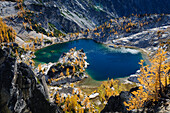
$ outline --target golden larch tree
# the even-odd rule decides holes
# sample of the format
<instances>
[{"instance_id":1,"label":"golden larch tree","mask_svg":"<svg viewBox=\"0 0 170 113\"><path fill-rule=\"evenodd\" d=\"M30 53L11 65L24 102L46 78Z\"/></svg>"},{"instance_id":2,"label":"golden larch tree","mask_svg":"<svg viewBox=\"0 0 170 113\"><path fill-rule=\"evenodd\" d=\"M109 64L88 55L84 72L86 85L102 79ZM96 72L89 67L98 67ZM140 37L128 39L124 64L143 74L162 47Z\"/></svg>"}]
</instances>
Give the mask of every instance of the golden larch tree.
<instances>
[{"instance_id":1,"label":"golden larch tree","mask_svg":"<svg viewBox=\"0 0 170 113\"><path fill-rule=\"evenodd\" d=\"M131 97L129 102L128 103L124 102L125 106L130 107L126 110L138 109L142 107L144 107L144 102L150 100L154 102L154 101L158 101L161 96L164 96L165 89L166 87L169 83L169 78L170 64L167 60L167 56L166 54L167 52L160 48L156 51L158 52L150 59L151 66L148 65L144 66L144 62L142 59L140 63L139 63L141 66L140 70L141 72L138 79L140 83L143 87L140 87L139 90L132 92L134 95L134 97Z\"/></svg>"}]
</instances>

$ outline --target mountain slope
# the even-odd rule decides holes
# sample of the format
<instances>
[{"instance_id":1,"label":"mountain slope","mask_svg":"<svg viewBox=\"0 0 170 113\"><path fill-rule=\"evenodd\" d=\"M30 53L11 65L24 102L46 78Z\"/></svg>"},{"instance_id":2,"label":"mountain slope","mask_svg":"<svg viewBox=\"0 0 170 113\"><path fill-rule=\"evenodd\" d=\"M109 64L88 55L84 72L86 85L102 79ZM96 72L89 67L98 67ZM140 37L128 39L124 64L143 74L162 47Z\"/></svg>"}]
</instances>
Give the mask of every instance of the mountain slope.
<instances>
[{"instance_id":1,"label":"mountain slope","mask_svg":"<svg viewBox=\"0 0 170 113\"><path fill-rule=\"evenodd\" d=\"M48 32L53 27L55 27L55 31L57 32L68 33L79 32L88 28L89 29L93 29L97 26L98 26L111 19L118 18L124 16L128 16L132 14L151 14L158 13L156 14L164 13L166 13L165 14L170 12L170 1L166 0L152 0L152 2L149 0L127 0L129 1L123 0L24 0L23 5L25 10L32 11L28 15L32 15L32 17L30 17L31 21L34 21L34 23L39 24ZM3 18L11 16L16 16L19 11L17 7L17 3L13 2L0 2L1 9L0 14ZM15 23L8 23L9 25L21 27L21 26L22 25L18 26L18 23L22 24L21 19L15 18L12 21ZM17 26L12 24L17 23Z\"/></svg>"},{"instance_id":2,"label":"mountain slope","mask_svg":"<svg viewBox=\"0 0 170 113\"><path fill-rule=\"evenodd\" d=\"M40 21L46 21L50 22L55 25L58 29L62 30L63 29L67 32L76 32L86 28L92 29L93 28L97 25L97 26L102 24L112 18L118 17L127 16L133 13L136 14L151 14L158 13L156 14L164 13L166 13L165 14L170 12L170 1L164 0L151 0L153 1L147 0L118 0L25 0L25 4L28 9L40 12L40 11L44 13L43 17L47 19L43 19Z\"/></svg>"}]
</instances>

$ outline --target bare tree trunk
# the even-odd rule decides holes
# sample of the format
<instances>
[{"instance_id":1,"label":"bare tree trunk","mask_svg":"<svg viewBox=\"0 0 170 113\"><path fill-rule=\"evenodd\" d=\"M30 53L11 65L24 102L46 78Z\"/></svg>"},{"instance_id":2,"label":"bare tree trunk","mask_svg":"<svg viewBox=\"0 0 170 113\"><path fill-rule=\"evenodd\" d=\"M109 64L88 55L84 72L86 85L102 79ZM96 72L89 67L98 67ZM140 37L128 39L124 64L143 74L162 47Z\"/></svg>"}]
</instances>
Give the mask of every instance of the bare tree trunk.
<instances>
[{"instance_id":1,"label":"bare tree trunk","mask_svg":"<svg viewBox=\"0 0 170 113\"><path fill-rule=\"evenodd\" d=\"M162 61L162 57L161 55L160 62L158 72L159 81L160 93L162 93L161 80L161 67Z\"/></svg>"}]
</instances>

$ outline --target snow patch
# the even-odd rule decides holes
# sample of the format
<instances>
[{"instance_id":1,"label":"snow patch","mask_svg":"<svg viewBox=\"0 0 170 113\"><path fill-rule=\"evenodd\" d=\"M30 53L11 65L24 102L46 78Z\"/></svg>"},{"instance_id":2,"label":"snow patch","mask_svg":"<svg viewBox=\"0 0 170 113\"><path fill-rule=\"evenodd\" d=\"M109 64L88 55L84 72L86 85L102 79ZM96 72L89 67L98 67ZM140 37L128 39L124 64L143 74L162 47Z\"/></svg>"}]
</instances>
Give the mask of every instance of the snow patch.
<instances>
[{"instance_id":1,"label":"snow patch","mask_svg":"<svg viewBox=\"0 0 170 113\"><path fill-rule=\"evenodd\" d=\"M111 48L110 46L111 50L118 52L125 53L138 54L140 51L139 50L127 48L123 47L119 48Z\"/></svg>"},{"instance_id":2,"label":"snow patch","mask_svg":"<svg viewBox=\"0 0 170 113\"><path fill-rule=\"evenodd\" d=\"M96 97L99 96L99 93L94 93L90 95L89 98L91 99Z\"/></svg>"},{"instance_id":3,"label":"snow patch","mask_svg":"<svg viewBox=\"0 0 170 113\"><path fill-rule=\"evenodd\" d=\"M125 53L137 54L141 51L138 50L127 48L122 47L120 50L120 52Z\"/></svg>"}]
</instances>

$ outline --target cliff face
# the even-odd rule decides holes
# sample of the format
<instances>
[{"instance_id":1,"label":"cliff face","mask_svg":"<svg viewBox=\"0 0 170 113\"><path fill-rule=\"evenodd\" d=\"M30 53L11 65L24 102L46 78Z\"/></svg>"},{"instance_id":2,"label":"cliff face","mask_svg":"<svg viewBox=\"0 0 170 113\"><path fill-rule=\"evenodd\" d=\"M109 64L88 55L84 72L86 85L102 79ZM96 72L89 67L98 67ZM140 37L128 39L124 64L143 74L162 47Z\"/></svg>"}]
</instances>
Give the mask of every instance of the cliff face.
<instances>
[{"instance_id":1,"label":"cliff face","mask_svg":"<svg viewBox=\"0 0 170 113\"><path fill-rule=\"evenodd\" d=\"M157 14L161 13L165 13L165 14L169 13L170 9L169 8L170 4L169 6L170 1L164 0L160 1L160 0L98 0L101 2L98 3L103 4L103 6L111 12L117 13L115 14L118 16L127 16L133 13L134 14L152 14L157 13ZM97 1L99 1L97 0L95 0Z\"/></svg>"},{"instance_id":2,"label":"cliff face","mask_svg":"<svg viewBox=\"0 0 170 113\"><path fill-rule=\"evenodd\" d=\"M52 31L57 34L64 33L72 33L79 32L88 28L91 29L95 28L97 26L101 25L111 19L118 18L118 17L127 16L133 13L134 14L154 14L165 13L165 14L170 12L170 1L166 0L130 0L74 0L24 0L23 5L25 10L27 10L26 16L22 18L16 16L19 11L17 7L17 3L13 2L4 2L0 1L0 6L2 10L0 10L0 16L6 21L7 25L12 26L15 30L20 38L24 40L31 36L37 37L41 37L42 36L37 33L40 32L44 34L47 35L47 31L48 32ZM23 22L27 23L26 27L32 26L34 31L28 29L24 30ZM35 23L37 25L41 25L41 27L35 27ZM29 24L28 20L32 23L33 24ZM24 18L28 18L25 21ZM138 18L135 20L139 20ZM6 19L4 18L9 17Z\"/></svg>"},{"instance_id":3,"label":"cliff face","mask_svg":"<svg viewBox=\"0 0 170 113\"><path fill-rule=\"evenodd\" d=\"M157 14L161 13L165 13L165 14L170 12L170 1L164 0L127 0L76 0L27 0L24 2L28 9L39 11L43 12L45 18L39 21L46 21L53 23L57 28L58 29L62 30L63 29L67 32L73 32L80 31L80 29L90 28L91 29L95 27L96 25L100 25L112 18L118 17L127 16L133 13L136 14L153 14L157 13Z\"/></svg>"},{"instance_id":4,"label":"cliff face","mask_svg":"<svg viewBox=\"0 0 170 113\"><path fill-rule=\"evenodd\" d=\"M42 113L42 112L49 113L54 113L59 112L59 110L56 105L53 104L48 101L48 95L46 91L45 90L45 85L47 85L42 83L43 79L39 78L39 80L29 66L28 68L28 66L24 63L17 63L16 58L11 56L13 52L11 48L3 48L5 49L0 49L0 112L2 113L15 112L19 113L23 112Z\"/></svg>"}]
</instances>

